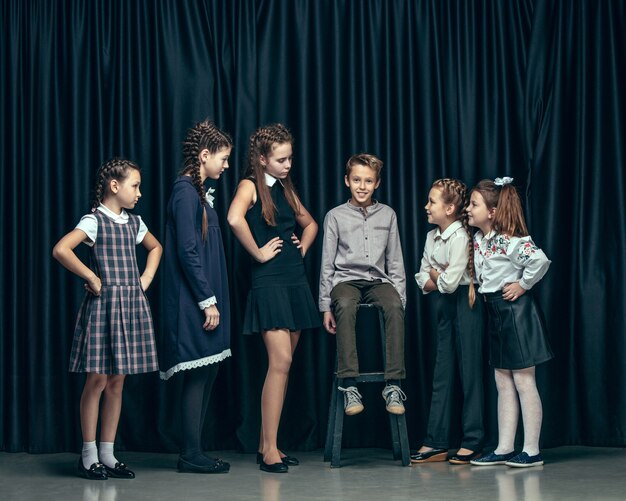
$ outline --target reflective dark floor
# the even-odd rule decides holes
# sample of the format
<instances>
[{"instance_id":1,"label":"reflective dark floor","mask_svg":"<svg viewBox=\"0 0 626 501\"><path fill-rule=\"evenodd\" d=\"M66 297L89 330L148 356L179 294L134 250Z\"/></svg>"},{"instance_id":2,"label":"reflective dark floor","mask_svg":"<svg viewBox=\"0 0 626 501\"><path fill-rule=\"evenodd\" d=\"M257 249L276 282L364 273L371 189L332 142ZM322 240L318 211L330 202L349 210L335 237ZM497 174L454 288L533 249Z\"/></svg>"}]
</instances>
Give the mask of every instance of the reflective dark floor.
<instances>
[{"instance_id":1,"label":"reflective dark floor","mask_svg":"<svg viewBox=\"0 0 626 501\"><path fill-rule=\"evenodd\" d=\"M542 451L546 464L541 467L515 469L504 466L478 467L434 463L402 467L399 461L392 461L390 451L378 449L349 449L342 452L342 468L332 469L322 461L322 451L293 454L301 460L301 466L291 467L288 474L270 474L259 471L254 455L223 451L218 455L231 463L231 473L218 475L184 474L175 472L177 455L129 452L117 454L138 474L135 480L86 481L75 476L74 469L78 459L76 454L50 454L0 453L0 501L58 500L105 501L153 500L183 501L190 500L381 500L446 500L471 501L626 500L626 448L561 447Z\"/></svg>"}]
</instances>

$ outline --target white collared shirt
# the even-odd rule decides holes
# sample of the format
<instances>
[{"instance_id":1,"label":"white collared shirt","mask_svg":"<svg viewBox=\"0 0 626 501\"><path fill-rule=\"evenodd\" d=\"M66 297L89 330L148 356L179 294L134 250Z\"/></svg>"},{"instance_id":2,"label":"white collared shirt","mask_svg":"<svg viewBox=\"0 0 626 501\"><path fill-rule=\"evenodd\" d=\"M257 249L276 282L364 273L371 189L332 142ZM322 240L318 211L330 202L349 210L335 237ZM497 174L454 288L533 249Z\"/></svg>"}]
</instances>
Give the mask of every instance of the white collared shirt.
<instances>
[{"instance_id":1,"label":"white collared shirt","mask_svg":"<svg viewBox=\"0 0 626 501\"><path fill-rule=\"evenodd\" d=\"M92 214L88 214L83 216L75 228L79 229L86 233L87 237L84 241L85 244L89 246L93 246L96 240L98 232L98 222L96 217ZM101 203L97 209L112 220L117 224L127 224L129 220L129 215L123 208L120 214L115 213ZM140 223L136 240L136 244L140 244L149 230L139 215L138 215Z\"/></svg>"},{"instance_id":2,"label":"white collared shirt","mask_svg":"<svg viewBox=\"0 0 626 501\"><path fill-rule=\"evenodd\" d=\"M270 175L266 172L264 173L265 177L265 182L268 187L272 187L277 181L284 187L284 185L281 180Z\"/></svg>"},{"instance_id":3,"label":"white collared shirt","mask_svg":"<svg viewBox=\"0 0 626 501\"><path fill-rule=\"evenodd\" d=\"M496 234L492 231L485 236L479 229L474 236L474 260L477 278L480 285L479 292L486 293L501 291L506 284L517 282L524 289L529 290L545 275L551 263L543 251L535 245L530 236L522 237L513 237L503 234Z\"/></svg>"},{"instance_id":4,"label":"white collared shirt","mask_svg":"<svg viewBox=\"0 0 626 501\"><path fill-rule=\"evenodd\" d=\"M430 231L427 236L419 272L414 275L417 284L424 294L429 293L424 288L429 278L429 271L434 268L439 274L436 285L440 293L453 293L459 285L470 285L470 276L467 269L470 239L468 234L460 221L454 221L442 233L438 227Z\"/></svg>"}]
</instances>

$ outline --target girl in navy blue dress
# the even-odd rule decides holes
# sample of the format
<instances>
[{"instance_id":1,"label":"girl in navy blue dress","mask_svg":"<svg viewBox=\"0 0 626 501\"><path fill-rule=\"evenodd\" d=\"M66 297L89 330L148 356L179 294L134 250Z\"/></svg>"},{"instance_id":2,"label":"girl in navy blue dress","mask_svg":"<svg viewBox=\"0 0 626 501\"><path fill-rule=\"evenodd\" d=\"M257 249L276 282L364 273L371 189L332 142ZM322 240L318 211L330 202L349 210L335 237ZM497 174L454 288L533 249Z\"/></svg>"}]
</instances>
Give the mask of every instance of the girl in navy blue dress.
<instances>
[{"instance_id":1,"label":"girl in navy blue dress","mask_svg":"<svg viewBox=\"0 0 626 501\"><path fill-rule=\"evenodd\" d=\"M75 229L63 237L53 249L53 255L63 266L85 280L86 295L81 306L76 324L70 360L70 371L88 373L80 402L80 414L83 446L77 469L79 476L92 480L105 480L109 477L133 479L135 474L114 456L113 448L121 410L123 384L126 375L150 372L158 370L153 324L149 305L145 293L152 281L158 267L162 252L161 245L149 231L139 216L127 213L125 209L133 209L141 196L140 188L141 178L139 167L128 160L112 159L98 169L92 212L81 219ZM138 271L135 248L140 242L148 252L146 265L143 275ZM73 251L81 242L90 246L90 266L85 266ZM100 418L100 449L96 445L96 433L99 414Z\"/></svg>"},{"instance_id":2,"label":"girl in navy blue dress","mask_svg":"<svg viewBox=\"0 0 626 501\"><path fill-rule=\"evenodd\" d=\"M297 459L284 454L277 448L277 435L292 358L302 330L319 327L320 319L305 274L303 258L315 239L318 226L297 196L289 174L292 164L292 135L281 123L259 128L250 138L248 169L229 208L228 221L236 236L253 259L251 291L248 296L243 329L245 335L261 334L267 350L269 365L262 393L262 429L257 459L261 470L274 473L288 472L288 465L298 465ZM297 225L303 230L299 240L293 236Z\"/></svg>"},{"instance_id":3,"label":"girl in navy blue dress","mask_svg":"<svg viewBox=\"0 0 626 501\"><path fill-rule=\"evenodd\" d=\"M167 210L164 266L165 270L165 326L159 353L161 378L166 380L178 373L184 378L181 397L182 441L178 467L179 471L199 473L223 473L229 471L230 465L226 462L206 455L201 448L201 436L212 387L221 361L231 356L230 343L230 313L228 281L221 232L211 190L205 193L204 182L207 178L217 180L229 166L228 160L232 147L231 137L220 130L210 121L202 121L189 130L183 144L184 166L173 187Z\"/></svg>"}]
</instances>

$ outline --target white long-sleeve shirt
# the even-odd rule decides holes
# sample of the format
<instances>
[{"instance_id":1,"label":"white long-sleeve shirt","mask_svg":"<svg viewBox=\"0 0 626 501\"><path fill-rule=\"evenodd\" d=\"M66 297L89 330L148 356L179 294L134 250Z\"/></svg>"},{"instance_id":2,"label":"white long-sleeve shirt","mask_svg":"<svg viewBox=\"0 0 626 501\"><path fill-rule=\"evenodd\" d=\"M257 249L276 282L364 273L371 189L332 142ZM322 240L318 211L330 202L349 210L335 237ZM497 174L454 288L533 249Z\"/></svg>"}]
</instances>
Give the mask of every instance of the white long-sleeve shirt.
<instances>
[{"instance_id":1,"label":"white long-sleeve shirt","mask_svg":"<svg viewBox=\"0 0 626 501\"><path fill-rule=\"evenodd\" d=\"M439 274L436 285L440 293L453 293L459 285L469 285L470 277L467 269L470 238L460 221L455 221L442 232L437 228L430 231L427 236L419 272L414 275L417 284L424 294L429 293L424 288L429 278L429 271L434 268Z\"/></svg>"},{"instance_id":2,"label":"white long-sleeve shirt","mask_svg":"<svg viewBox=\"0 0 626 501\"><path fill-rule=\"evenodd\" d=\"M476 272L476 276L480 285L479 293L487 293L500 291L508 283L518 282L523 289L530 290L545 275L551 263L543 251L535 245L530 236L522 237L512 237L505 234L497 234L493 231L485 235L478 230L474 236L474 261Z\"/></svg>"}]
</instances>

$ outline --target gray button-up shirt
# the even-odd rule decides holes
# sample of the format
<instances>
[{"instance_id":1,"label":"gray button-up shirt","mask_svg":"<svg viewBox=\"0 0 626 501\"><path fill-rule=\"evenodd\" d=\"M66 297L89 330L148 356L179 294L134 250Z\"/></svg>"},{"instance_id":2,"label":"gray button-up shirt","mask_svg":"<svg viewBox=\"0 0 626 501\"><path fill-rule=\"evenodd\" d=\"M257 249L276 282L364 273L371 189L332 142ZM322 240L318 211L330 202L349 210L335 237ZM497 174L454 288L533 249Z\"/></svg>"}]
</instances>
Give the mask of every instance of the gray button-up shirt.
<instances>
[{"instance_id":1,"label":"gray button-up shirt","mask_svg":"<svg viewBox=\"0 0 626 501\"><path fill-rule=\"evenodd\" d=\"M330 293L338 283L355 280L381 280L394 286L401 298L404 307L406 303L406 277L395 211L388 206L377 202L365 209L353 205L348 202L329 211L324 219L324 234L319 292L319 308L321 312L330 311Z\"/></svg>"}]
</instances>

